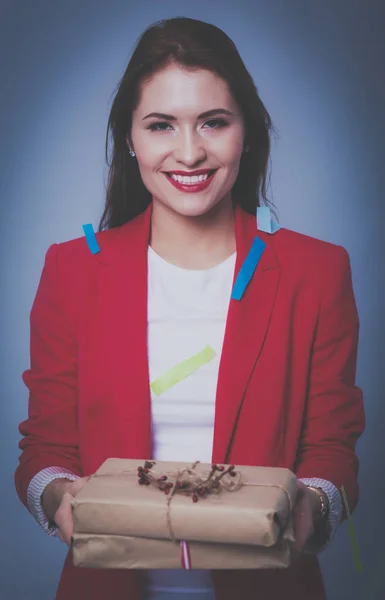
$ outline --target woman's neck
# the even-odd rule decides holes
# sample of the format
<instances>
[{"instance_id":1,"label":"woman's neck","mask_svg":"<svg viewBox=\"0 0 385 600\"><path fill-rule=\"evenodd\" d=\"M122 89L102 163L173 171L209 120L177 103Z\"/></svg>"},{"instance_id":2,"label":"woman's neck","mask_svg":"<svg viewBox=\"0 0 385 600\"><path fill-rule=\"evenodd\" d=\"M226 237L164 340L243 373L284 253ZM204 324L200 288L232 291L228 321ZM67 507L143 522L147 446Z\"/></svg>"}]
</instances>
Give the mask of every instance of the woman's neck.
<instances>
[{"instance_id":1,"label":"woman's neck","mask_svg":"<svg viewBox=\"0 0 385 600\"><path fill-rule=\"evenodd\" d=\"M154 251L168 262L182 268L194 270L202 270L210 268L224 261L236 251L236 245L234 223L234 210L231 201L224 203L219 203L210 213L197 217L188 217L178 214L157 202L153 203L150 244Z\"/></svg>"}]
</instances>

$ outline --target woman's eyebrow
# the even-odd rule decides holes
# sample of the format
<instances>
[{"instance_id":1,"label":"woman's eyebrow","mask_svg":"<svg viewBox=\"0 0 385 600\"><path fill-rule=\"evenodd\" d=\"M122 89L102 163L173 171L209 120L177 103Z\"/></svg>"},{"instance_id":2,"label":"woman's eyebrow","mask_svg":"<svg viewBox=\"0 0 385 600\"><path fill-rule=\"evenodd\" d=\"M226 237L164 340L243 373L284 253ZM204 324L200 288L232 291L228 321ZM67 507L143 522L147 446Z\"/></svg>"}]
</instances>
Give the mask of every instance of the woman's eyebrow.
<instances>
[{"instance_id":1,"label":"woman's eyebrow","mask_svg":"<svg viewBox=\"0 0 385 600\"><path fill-rule=\"evenodd\" d=\"M221 108L213 109L202 113L198 115L198 119L209 117L216 115L222 114L230 116L235 116L234 112ZM174 116L162 113L152 112L144 117L142 120L149 119L147 118L153 117L170 121L174 121L178 119Z\"/></svg>"}]
</instances>

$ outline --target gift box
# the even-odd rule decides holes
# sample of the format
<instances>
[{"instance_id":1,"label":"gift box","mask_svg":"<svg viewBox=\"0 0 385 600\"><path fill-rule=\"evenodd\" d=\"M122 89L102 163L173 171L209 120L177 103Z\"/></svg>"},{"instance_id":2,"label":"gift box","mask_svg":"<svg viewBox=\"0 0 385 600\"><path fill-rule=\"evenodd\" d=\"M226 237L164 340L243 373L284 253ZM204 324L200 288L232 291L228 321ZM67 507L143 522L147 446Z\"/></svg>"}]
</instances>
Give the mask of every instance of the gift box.
<instances>
[{"instance_id":1,"label":"gift box","mask_svg":"<svg viewBox=\"0 0 385 600\"><path fill-rule=\"evenodd\" d=\"M134 460L113 458L106 460L72 502L74 529L72 544L74 566L91 568L180 569L185 568L208 569L275 568L289 566L295 553L295 541L292 522L292 510L296 501L297 478L289 469L277 468L221 465L213 468L210 464Z\"/></svg>"}]
</instances>

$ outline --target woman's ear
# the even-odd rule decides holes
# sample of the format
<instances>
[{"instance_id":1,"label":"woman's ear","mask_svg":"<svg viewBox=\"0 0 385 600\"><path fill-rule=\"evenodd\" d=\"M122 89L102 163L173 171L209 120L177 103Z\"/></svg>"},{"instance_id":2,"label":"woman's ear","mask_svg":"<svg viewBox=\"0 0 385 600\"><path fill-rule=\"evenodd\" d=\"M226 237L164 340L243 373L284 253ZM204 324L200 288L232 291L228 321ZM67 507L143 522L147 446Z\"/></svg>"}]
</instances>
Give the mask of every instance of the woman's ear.
<instances>
[{"instance_id":1,"label":"woman's ear","mask_svg":"<svg viewBox=\"0 0 385 600\"><path fill-rule=\"evenodd\" d=\"M132 141L131 140L129 135L127 133L126 139L126 143L129 151L132 151L133 149Z\"/></svg>"},{"instance_id":2,"label":"woman's ear","mask_svg":"<svg viewBox=\"0 0 385 600\"><path fill-rule=\"evenodd\" d=\"M135 157L136 155L135 151L133 149L133 145L130 139L129 140L129 136L127 136L126 139L126 141L129 153L131 157Z\"/></svg>"}]
</instances>

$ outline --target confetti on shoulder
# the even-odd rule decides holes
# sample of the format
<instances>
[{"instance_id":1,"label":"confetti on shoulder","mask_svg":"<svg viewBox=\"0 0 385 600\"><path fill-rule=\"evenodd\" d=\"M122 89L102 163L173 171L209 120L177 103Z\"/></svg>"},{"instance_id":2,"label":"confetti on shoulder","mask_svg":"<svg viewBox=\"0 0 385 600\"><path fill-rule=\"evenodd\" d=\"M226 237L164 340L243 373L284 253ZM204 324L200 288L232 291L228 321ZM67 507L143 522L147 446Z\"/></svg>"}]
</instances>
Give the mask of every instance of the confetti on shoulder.
<instances>
[{"instance_id":1,"label":"confetti on shoulder","mask_svg":"<svg viewBox=\"0 0 385 600\"><path fill-rule=\"evenodd\" d=\"M261 257L265 249L266 245L258 236L256 236L250 249L248 254L245 259L237 276L232 291L231 298L240 301L245 290L252 278Z\"/></svg>"},{"instance_id":2,"label":"confetti on shoulder","mask_svg":"<svg viewBox=\"0 0 385 600\"><path fill-rule=\"evenodd\" d=\"M85 235L88 246L92 254L96 254L96 253L100 252L100 248L97 242L94 230L92 224L84 224L83 226L83 230Z\"/></svg>"},{"instance_id":3,"label":"confetti on shoulder","mask_svg":"<svg viewBox=\"0 0 385 600\"><path fill-rule=\"evenodd\" d=\"M271 212L269 207L264 206L262 207L257 207L257 229L266 233L270 234L274 234L280 229L280 225L276 222L271 219Z\"/></svg>"}]
</instances>

